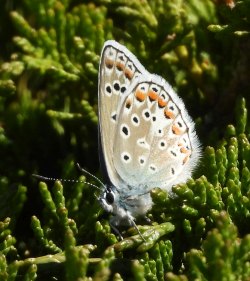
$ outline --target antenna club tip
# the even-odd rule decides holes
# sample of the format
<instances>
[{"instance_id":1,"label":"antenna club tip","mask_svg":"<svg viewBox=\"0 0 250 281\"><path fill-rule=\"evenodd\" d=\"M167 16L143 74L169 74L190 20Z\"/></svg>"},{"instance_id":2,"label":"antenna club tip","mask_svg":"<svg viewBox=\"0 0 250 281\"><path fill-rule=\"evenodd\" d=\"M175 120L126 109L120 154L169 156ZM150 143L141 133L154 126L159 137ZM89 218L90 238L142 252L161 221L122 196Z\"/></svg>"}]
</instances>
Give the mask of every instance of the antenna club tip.
<instances>
[{"instance_id":1,"label":"antenna club tip","mask_svg":"<svg viewBox=\"0 0 250 281\"><path fill-rule=\"evenodd\" d=\"M79 170L82 170L82 168L78 162L77 161L76 165Z\"/></svg>"},{"instance_id":2,"label":"antenna club tip","mask_svg":"<svg viewBox=\"0 0 250 281\"><path fill-rule=\"evenodd\" d=\"M32 177L39 178L37 179L41 178L41 176L37 174L32 174Z\"/></svg>"}]
</instances>

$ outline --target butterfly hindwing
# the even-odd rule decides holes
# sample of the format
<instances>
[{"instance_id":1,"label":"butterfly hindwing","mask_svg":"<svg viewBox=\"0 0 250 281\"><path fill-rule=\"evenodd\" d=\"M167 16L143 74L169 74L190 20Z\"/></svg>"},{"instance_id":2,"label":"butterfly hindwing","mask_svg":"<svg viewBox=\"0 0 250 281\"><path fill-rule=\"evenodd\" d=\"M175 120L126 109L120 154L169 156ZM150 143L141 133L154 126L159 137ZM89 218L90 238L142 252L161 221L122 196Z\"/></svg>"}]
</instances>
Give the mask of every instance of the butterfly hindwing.
<instances>
[{"instance_id":1,"label":"butterfly hindwing","mask_svg":"<svg viewBox=\"0 0 250 281\"><path fill-rule=\"evenodd\" d=\"M199 149L198 141L194 132L194 124L186 113L183 102L178 97L169 84L162 78L156 75L146 76L140 76L140 78L126 98L121 106L115 138L114 147L114 166L117 173L128 186L136 186L138 192L152 189L154 187L160 187L169 190L173 184L186 181L190 177L193 166L192 164L197 162L197 153Z\"/></svg>"}]
</instances>

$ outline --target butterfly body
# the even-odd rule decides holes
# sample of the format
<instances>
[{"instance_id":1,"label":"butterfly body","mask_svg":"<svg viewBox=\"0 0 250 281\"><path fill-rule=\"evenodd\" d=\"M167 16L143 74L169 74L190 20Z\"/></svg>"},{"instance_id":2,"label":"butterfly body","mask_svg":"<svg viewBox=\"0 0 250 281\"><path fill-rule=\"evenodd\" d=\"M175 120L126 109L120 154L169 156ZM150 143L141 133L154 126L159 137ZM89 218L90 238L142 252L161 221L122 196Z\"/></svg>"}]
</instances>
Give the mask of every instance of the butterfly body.
<instances>
[{"instance_id":1,"label":"butterfly body","mask_svg":"<svg viewBox=\"0 0 250 281\"><path fill-rule=\"evenodd\" d=\"M105 210L114 214L110 225L117 225L124 221L131 225L135 225L134 221L137 216L144 215L152 206L150 192L155 186L170 191L173 185L184 182L189 178L198 161L200 153L199 143L194 128L194 124L187 112L184 104L171 87L162 77L147 72L134 55L123 46L114 41L107 41L104 45L101 56L99 72L99 131L100 157L103 170L108 182L100 197L101 204Z\"/></svg>"},{"instance_id":2,"label":"butterfly body","mask_svg":"<svg viewBox=\"0 0 250 281\"><path fill-rule=\"evenodd\" d=\"M134 221L136 217L140 216L144 216L151 207L152 205L152 201L149 192L145 193L138 194L138 191L134 194L127 192L129 190L127 186L125 186L121 189L122 188L118 189L114 186L106 186L106 188L103 192L99 199L100 203L104 210L115 215L112 217L111 224L112 226L116 226L121 224L124 225L133 225L132 219Z\"/></svg>"}]
</instances>

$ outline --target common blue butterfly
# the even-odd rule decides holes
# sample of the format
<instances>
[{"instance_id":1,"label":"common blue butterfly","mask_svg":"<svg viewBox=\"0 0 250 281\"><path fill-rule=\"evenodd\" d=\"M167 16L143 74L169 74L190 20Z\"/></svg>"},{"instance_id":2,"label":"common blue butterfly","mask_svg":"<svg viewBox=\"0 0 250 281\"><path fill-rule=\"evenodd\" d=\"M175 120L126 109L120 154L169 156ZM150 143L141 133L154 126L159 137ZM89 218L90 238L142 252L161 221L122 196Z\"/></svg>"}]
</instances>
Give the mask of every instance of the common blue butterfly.
<instances>
[{"instance_id":1,"label":"common blue butterfly","mask_svg":"<svg viewBox=\"0 0 250 281\"><path fill-rule=\"evenodd\" d=\"M194 123L186 111L183 101L179 98L172 88L162 77L148 72L128 49L115 41L107 41L104 45L101 55L99 70L99 92L98 96L99 132L99 145L101 165L107 182L99 199L102 206L105 210L113 214L109 224L118 232L116 226L124 222L136 227L135 218L145 215L152 206L150 192L155 186L170 192L172 186L187 181L198 162L200 154L200 145L194 129Z\"/></svg>"}]
</instances>

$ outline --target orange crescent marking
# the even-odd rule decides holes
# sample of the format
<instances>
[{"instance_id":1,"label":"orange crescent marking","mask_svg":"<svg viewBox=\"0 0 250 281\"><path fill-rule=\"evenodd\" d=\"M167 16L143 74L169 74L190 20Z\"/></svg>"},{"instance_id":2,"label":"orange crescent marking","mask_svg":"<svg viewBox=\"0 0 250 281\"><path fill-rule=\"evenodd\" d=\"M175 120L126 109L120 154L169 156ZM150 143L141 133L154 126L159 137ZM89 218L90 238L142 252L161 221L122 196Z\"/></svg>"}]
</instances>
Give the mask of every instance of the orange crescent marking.
<instances>
[{"instance_id":1,"label":"orange crescent marking","mask_svg":"<svg viewBox=\"0 0 250 281\"><path fill-rule=\"evenodd\" d=\"M174 119L175 117L174 113L173 112L166 109L165 108L164 113L165 117L168 119Z\"/></svg>"},{"instance_id":2,"label":"orange crescent marking","mask_svg":"<svg viewBox=\"0 0 250 281\"><path fill-rule=\"evenodd\" d=\"M172 128L173 133L177 135L181 135L182 133L182 131L175 125L173 125Z\"/></svg>"},{"instance_id":3,"label":"orange crescent marking","mask_svg":"<svg viewBox=\"0 0 250 281\"><path fill-rule=\"evenodd\" d=\"M166 106L168 102L163 99L164 98L159 97L158 100L158 105L161 109L162 108Z\"/></svg>"},{"instance_id":4,"label":"orange crescent marking","mask_svg":"<svg viewBox=\"0 0 250 281\"><path fill-rule=\"evenodd\" d=\"M153 101L157 100L158 96L158 95L155 91L151 90L148 92L148 95L151 101Z\"/></svg>"},{"instance_id":5,"label":"orange crescent marking","mask_svg":"<svg viewBox=\"0 0 250 281\"><path fill-rule=\"evenodd\" d=\"M125 67L125 65L121 62L117 62L116 65L116 67L119 71L123 71Z\"/></svg>"},{"instance_id":6,"label":"orange crescent marking","mask_svg":"<svg viewBox=\"0 0 250 281\"><path fill-rule=\"evenodd\" d=\"M180 151L181 153L185 153L185 154L189 153L189 150L184 147L181 147Z\"/></svg>"},{"instance_id":7,"label":"orange crescent marking","mask_svg":"<svg viewBox=\"0 0 250 281\"><path fill-rule=\"evenodd\" d=\"M124 72L124 73L127 79L128 78L130 80L133 78L134 74L132 71L127 68L126 68Z\"/></svg>"},{"instance_id":8,"label":"orange crescent marking","mask_svg":"<svg viewBox=\"0 0 250 281\"><path fill-rule=\"evenodd\" d=\"M187 155L183 160L183 165L188 161L189 157L189 155Z\"/></svg>"},{"instance_id":9,"label":"orange crescent marking","mask_svg":"<svg viewBox=\"0 0 250 281\"><path fill-rule=\"evenodd\" d=\"M131 100L127 100L126 103L125 107L128 109L130 108L132 103Z\"/></svg>"},{"instance_id":10,"label":"orange crescent marking","mask_svg":"<svg viewBox=\"0 0 250 281\"><path fill-rule=\"evenodd\" d=\"M107 68L111 69L113 67L114 63L115 62L111 59L106 58L105 60L105 64Z\"/></svg>"},{"instance_id":11,"label":"orange crescent marking","mask_svg":"<svg viewBox=\"0 0 250 281\"><path fill-rule=\"evenodd\" d=\"M135 96L137 100L141 102L145 100L146 98L146 94L143 92L139 90L136 90Z\"/></svg>"}]
</instances>

